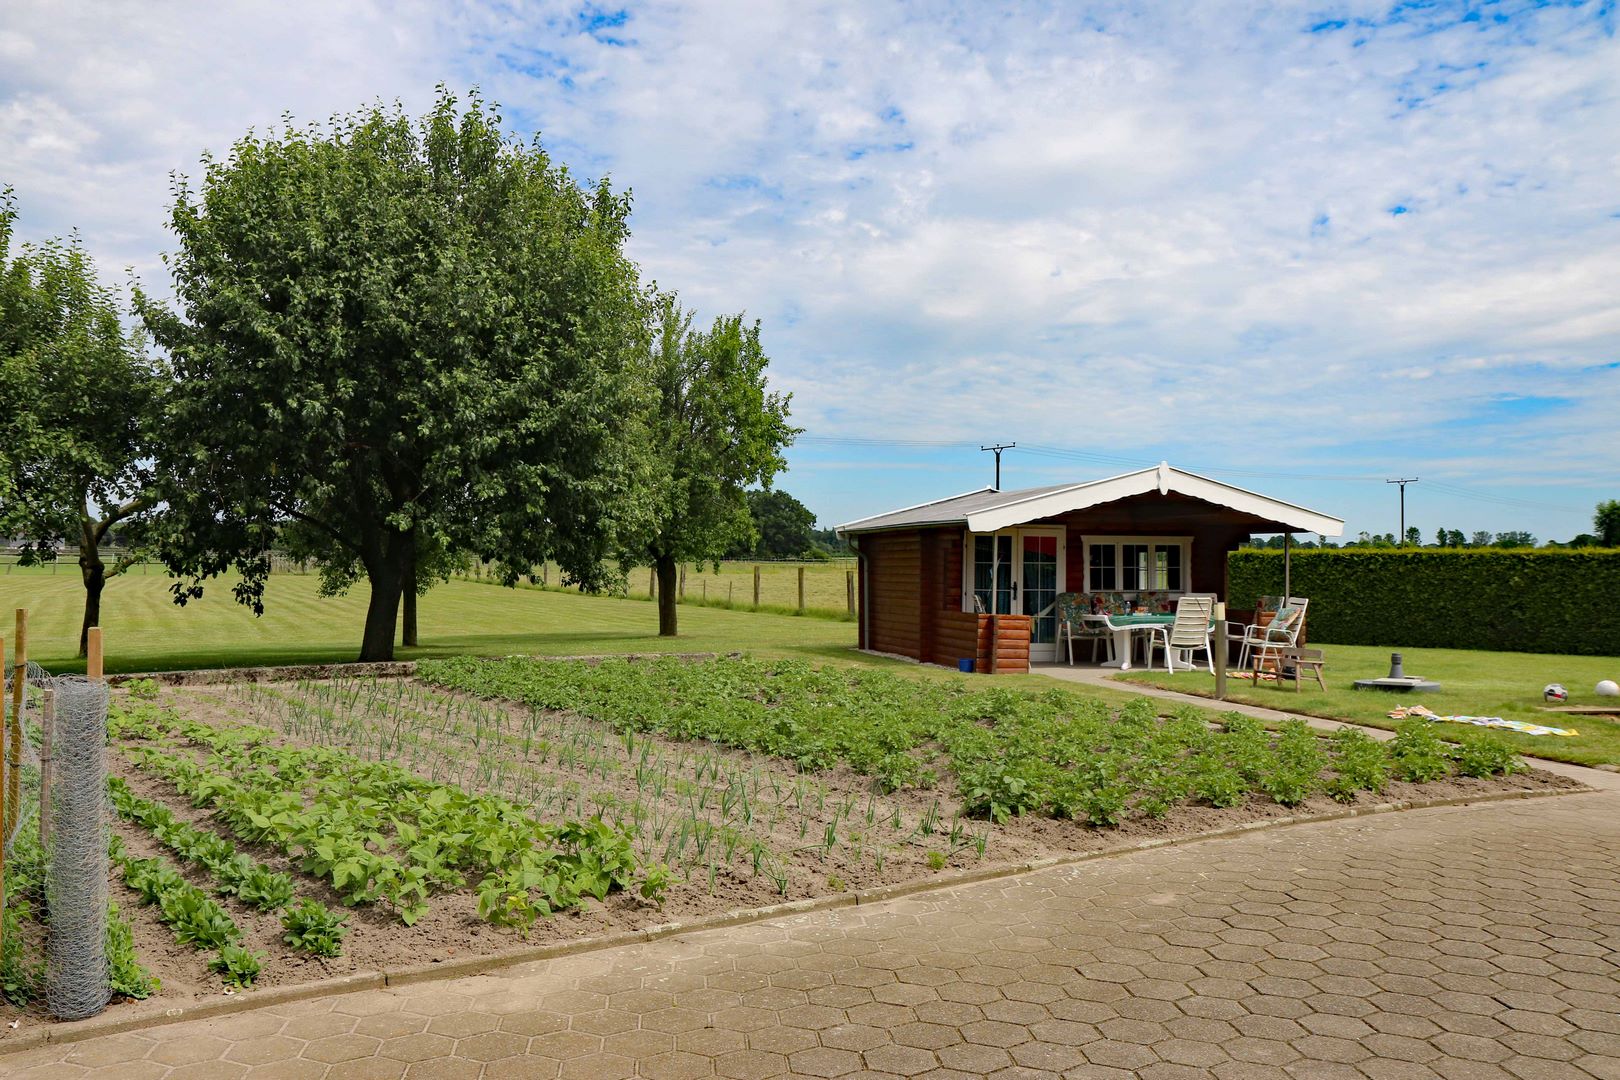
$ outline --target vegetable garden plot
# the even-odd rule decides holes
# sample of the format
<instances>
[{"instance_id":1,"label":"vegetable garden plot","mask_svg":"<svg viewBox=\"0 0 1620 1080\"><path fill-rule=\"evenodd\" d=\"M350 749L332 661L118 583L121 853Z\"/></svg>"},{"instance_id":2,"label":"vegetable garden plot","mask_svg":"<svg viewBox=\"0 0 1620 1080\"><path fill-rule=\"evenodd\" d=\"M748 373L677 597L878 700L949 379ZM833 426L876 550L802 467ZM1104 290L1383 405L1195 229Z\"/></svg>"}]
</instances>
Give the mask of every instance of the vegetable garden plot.
<instances>
[{"instance_id":1,"label":"vegetable garden plot","mask_svg":"<svg viewBox=\"0 0 1620 1080\"><path fill-rule=\"evenodd\" d=\"M115 706L111 728L117 750L110 788L120 826L114 853L128 909L169 981L182 993L287 981L510 947L537 918L599 904L610 910L632 892L634 905L654 906L663 890L662 868L638 861L625 833L599 822L542 822L505 799L477 796L385 764L363 761L343 751L284 745L267 730L234 723L208 724L190 718L167 700L133 697ZM582 929L601 926L601 917L580 919Z\"/></svg>"},{"instance_id":2,"label":"vegetable garden plot","mask_svg":"<svg viewBox=\"0 0 1620 1080\"><path fill-rule=\"evenodd\" d=\"M1274 735L1239 717L1213 727L1196 711L1159 718L1146 698L1114 712L1060 690L1042 694L913 680L890 674L735 660L581 663L516 660L423 664L421 680L356 679L172 688L138 686L114 705L111 797L118 813L117 894L143 960L163 977L165 997L288 981L509 948L924 877L947 867L996 866L1114 846L1134 837L1195 832L1372 797L1397 798L1557 786L1562 778L1524 771L1488 737L1454 749L1413 727L1391 748L1349 731L1324 739L1297 725Z\"/></svg>"},{"instance_id":3,"label":"vegetable garden plot","mask_svg":"<svg viewBox=\"0 0 1620 1080\"><path fill-rule=\"evenodd\" d=\"M1452 748L1422 724L1407 725L1393 743L1383 744L1352 728L1326 739L1295 720L1273 737L1255 720L1230 712L1215 729L1197 709L1159 718L1152 699L1138 698L1117 711L1059 689L1041 693L909 679L889 672L815 668L799 662L728 658L698 663L668 659L581 664L518 658L493 661L462 658L420 664L422 679L485 697L506 697L536 708L588 715L627 735L651 731L682 739L700 738L780 756L811 773L844 763L884 791L942 786L963 814L1004 824L1017 815L1035 814L1111 828L1131 819L1159 820L1186 806L1233 807L1256 797L1290 808L1322 794L1342 802L1384 793L1392 780L1415 783L1512 775L1524 768L1500 740L1478 735Z\"/></svg>"}]
</instances>

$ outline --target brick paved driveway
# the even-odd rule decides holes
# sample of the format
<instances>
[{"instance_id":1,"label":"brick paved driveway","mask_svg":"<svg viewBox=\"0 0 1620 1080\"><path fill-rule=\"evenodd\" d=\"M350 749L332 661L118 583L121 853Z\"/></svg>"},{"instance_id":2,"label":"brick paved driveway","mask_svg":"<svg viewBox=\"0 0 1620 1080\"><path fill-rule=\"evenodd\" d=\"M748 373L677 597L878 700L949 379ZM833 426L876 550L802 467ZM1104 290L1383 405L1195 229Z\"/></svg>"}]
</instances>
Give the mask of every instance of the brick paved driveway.
<instances>
[{"instance_id":1,"label":"brick paved driveway","mask_svg":"<svg viewBox=\"0 0 1620 1080\"><path fill-rule=\"evenodd\" d=\"M1309 826L1107 860L883 905L839 910L538 964L489 976L341 996L0 1058L0 1076L123 1080L624 1077L924 1076L928 1077L1217 1078L1620 1080L1620 791L1425 811Z\"/></svg>"}]
</instances>

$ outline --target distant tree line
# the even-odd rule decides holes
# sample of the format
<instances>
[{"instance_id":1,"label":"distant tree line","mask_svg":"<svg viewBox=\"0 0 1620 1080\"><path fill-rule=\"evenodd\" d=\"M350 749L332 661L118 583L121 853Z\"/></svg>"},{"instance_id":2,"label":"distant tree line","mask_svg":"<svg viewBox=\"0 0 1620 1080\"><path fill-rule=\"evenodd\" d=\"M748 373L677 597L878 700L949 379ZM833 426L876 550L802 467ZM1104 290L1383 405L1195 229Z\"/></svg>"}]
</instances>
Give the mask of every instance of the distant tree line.
<instances>
[{"instance_id":1,"label":"distant tree line","mask_svg":"<svg viewBox=\"0 0 1620 1080\"><path fill-rule=\"evenodd\" d=\"M1337 543L1319 535L1315 540L1296 538L1293 546L1310 549L1423 547L1436 548L1495 548L1508 549L1541 547L1554 548L1620 547L1620 500L1608 500L1598 504L1594 514L1594 532L1579 534L1566 543L1552 540L1541 542L1530 532L1521 530L1494 532L1479 530L1465 535L1461 530L1437 529L1432 540L1426 543L1419 527L1413 526L1406 529L1404 545L1394 533L1374 534L1363 531L1353 540ZM1248 540L1246 547L1262 549L1282 549L1285 539L1280 535Z\"/></svg>"}]
</instances>

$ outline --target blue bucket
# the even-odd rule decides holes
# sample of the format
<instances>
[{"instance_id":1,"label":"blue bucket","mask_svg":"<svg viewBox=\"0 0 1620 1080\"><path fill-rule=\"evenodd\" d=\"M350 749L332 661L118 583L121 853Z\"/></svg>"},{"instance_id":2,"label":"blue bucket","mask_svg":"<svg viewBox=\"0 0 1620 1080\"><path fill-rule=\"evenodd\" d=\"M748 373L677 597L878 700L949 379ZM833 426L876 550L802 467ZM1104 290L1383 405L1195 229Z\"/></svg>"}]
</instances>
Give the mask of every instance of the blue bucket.
<instances>
[{"instance_id":1,"label":"blue bucket","mask_svg":"<svg viewBox=\"0 0 1620 1080\"><path fill-rule=\"evenodd\" d=\"M975 668L975 660L971 658L958 659L958 668L960 672L967 673L972 673Z\"/></svg>"}]
</instances>

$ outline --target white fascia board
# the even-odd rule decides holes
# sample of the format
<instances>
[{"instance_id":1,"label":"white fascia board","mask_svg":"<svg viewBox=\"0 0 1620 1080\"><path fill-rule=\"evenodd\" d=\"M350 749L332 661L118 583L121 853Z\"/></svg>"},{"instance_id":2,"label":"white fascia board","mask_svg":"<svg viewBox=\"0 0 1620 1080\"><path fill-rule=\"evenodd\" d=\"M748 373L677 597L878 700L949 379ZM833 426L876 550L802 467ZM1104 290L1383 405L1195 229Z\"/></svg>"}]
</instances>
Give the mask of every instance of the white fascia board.
<instances>
[{"instance_id":1,"label":"white fascia board","mask_svg":"<svg viewBox=\"0 0 1620 1080\"><path fill-rule=\"evenodd\" d=\"M971 532L991 532L1032 521L1156 491L1164 494L1172 491L1291 527L1296 531L1336 537L1343 534L1343 520L1180 470L1163 463L1159 466L1071 488L969 515L966 525Z\"/></svg>"},{"instance_id":2,"label":"white fascia board","mask_svg":"<svg viewBox=\"0 0 1620 1080\"><path fill-rule=\"evenodd\" d=\"M1295 531L1335 537L1342 534L1344 524L1342 520L1312 510L1179 470L1172 470L1171 490L1289 526Z\"/></svg>"},{"instance_id":3,"label":"white fascia board","mask_svg":"<svg viewBox=\"0 0 1620 1080\"><path fill-rule=\"evenodd\" d=\"M1157 470L1150 469L1080 485L1009 505L992 508L969 516L967 526L971 532L994 532L1004 528L1156 490L1158 485Z\"/></svg>"}]
</instances>

